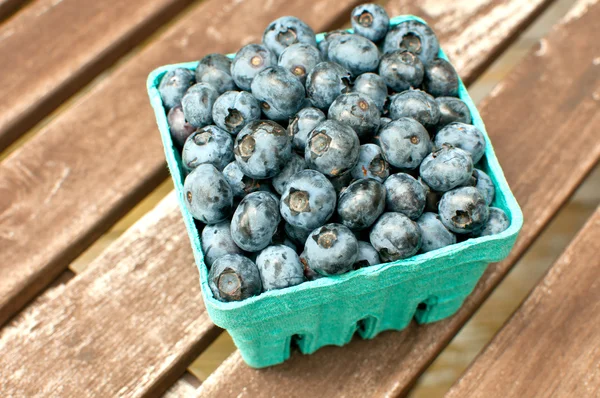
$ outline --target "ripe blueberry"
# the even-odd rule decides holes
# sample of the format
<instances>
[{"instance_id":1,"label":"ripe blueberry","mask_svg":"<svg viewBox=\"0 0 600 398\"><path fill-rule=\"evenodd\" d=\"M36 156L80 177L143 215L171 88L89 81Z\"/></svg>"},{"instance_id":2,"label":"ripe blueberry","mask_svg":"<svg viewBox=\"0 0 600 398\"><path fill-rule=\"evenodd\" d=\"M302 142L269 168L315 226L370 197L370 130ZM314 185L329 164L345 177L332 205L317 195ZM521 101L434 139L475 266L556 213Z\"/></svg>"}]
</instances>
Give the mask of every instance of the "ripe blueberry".
<instances>
[{"instance_id":1,"label":"ripe blueberry","mask_svg":"<svg viewBox=\"0 0 600 398\"><path fill-rule=\"evenodd\" d=\"M458 122L470 124L472 120L470 111L467 105L463 101L458 98L452 97L439 97L435 99L440 111L440 118L438 124L438 128L441 128L452 122Z\"/></svg>"},{"instance_id":2,"label":"ripe blueberry","mask_svg":"<svg viewBox=\"0 0 600 398\"><path fill-rule=\"evenodd\" d=\"M389 17L384 8L377 4L369 3L360 5L354 8L351 15L351 21L354 32L374 42L377 42L384 38L388 31L389 27Z\"/></svg>"},{"instance_id":3,"label":"ripe blueberry","mask_svg":"<svg viewBox=\"0 0 600 398\"><path fill-rule=\"evenodd\" d=\"M273 194L266 192L253 192L244 197L235 211L231 221L231 234L234 241L241 249L251 252L256 252L261 250L269 245L277 229L280 219L278 199Z\"/></svg>"},{"instance_id":4,"label":"ripe blueberry","mask_svg":"<svg viewBox=\"0 0 600 398\"><path fill-rule=\"evenodd\" d=\"M311 269L322 275L337 275L345 273L351 270L355 262L358 255L358 241L352 232L344 225L332 223L333 224L327 224L312 231L306 242L304 249L304 255Z\"/></svg>"},{"instance_id":5,"label":"ripe blueberry","mask_svg":"<svg viewBox=\"0 0 600 398\"><path fill-rule=\"evenodd\" d=\"M461 149L467 152L471 155L473 163L476 164L483 156L485 152L485 139L482 132L476 127L472 125L457 122L453 122L442 128L436 135L434 141L435 146L440 147L444 144L448 144Z\"/></svg>"},{"instance_id":6,"label":"ripe blueberry","mask_svg":"<svg viewBox=\"0 0 600 398\"><path fill-rule=\"evenodd\" d=\"M270 23L265 30L263 36L263 43L278 56L289 46L296 43L305 43L316 47L316 39L314 31L304 22L297 18L292 16L284 16Z\"/></svg>"},{"instance_id":7,"label":"ripe blueberry","mask_svg":"<svg viewBox=\"0 0 600 398\"><path fill-rule=\"evenodd\" d=\"M370 98L375 104L380 112L383 112L387 97L388 92L386 84L382 77L374 73L363 73L356 78L352 87L352 92L357 93Z\"/></svg>"},{"instance_id":8,"label":"ripe blueberry","mask_svg":"<svg viewBox=\"0 0 600 398\"><path fill-rule=\"evenodd\" d=\"M421 251L426 252L432 251L450 245L455 244L457 240L455 235L446 228L442 222L438 214L430 212L425 212L416 221L421 231L422 240Z\"/></svg>"},{"instance_id":9,"label":"ripe blueberry","mask_svg":"<svg viewBox=\"0 0 600 398\"><path fill-rule=\"evenodd\" d=\"M284 68L290 72L300 80L302 84L305 84L308 74L313 70L316 65L322 61L320 52L315 46L303 43L297 43L289 46L282 52L279 58L278 65Z\"/></svg>"},{"instance_id":10,"label":"ripe blueberry","mask_svg":"<svg viewBox=\"0 0 600 398\"><path fill-rule=\"evenodd\" d=\"M378 131L380 120L380 114L374 102L367 96L356 93L347 93L337 97L330 107L328 113L329 119L335 120L352 128L360 138L365 139L370 137Z\"/></svg>"},{"instance_id":11,"label":"ripe blueberry","mask_svg":"<svg viewBox=\"0 0 600 398\"><path fill-rule=\"evenodd\" d=\"M351 77L350 72L340 65L332 62L322 62L317 64L307 78L306 83L306 94L312 105L322 110L327 110L333 102L339 95L349 91L351 86L350 81Z\"/></svg>"},{"instance_id":12,"label":"ripe blueberry","mask_svg":"<svg viewBox=\"0 0 600 398\"><path fill-rule=\"evenodd\" d=\"M335 209L336 201L336 194L334 188L327 178L320 173L314 170L302 170L292 176L286 185L282 193L280 204L280 213L287 222L295 227L305 230L312 230L324 224L332 215Z\"/></svg>"},{"instance_id":13,"label":"ripe blueberry","mask_svg":"<svg viewBox=\"0 0 600 398\"><path fill-rule=\"evenodd\" d=\"M407 90L392 97L389 110L392 119L396 120L402 117L410 117L417 121L427 129L435 127L439 121L440 116L439 107L432 96L420 90Z\"/></svg>"},{"instance_id":14,"label":"ripe blueberry","mask_svg":"<svg viewBox=\"0 0 600 398\"><path fill-rule=\"evenodd\" d=\"M376 71L379 64L380 57L380 53L377 47L373 42L366 38L358 35L341 35L329 40L328 53L328 59L339 64L350 72L353 76L357 76L363 73Z\"/></svg>"},{"instance_id":15,"label":"ripe blueberry","mask_svg":"<svg viewBox=\"0 0 600 398\"><path fill-rule=\"evenodd\" d=\"M192 170L201 164L208 163L213 164L218 170L223 170L226 165L233 160L233 141L230 135L225 131L216 126L211 125L200 128L189 136L184 145L182 153L182 162L185 169L188 172Z\"/></svg>"},{"instance_id":16,"label":"ripe blueberry","mask_svg":"<svg viewBox=\"0 0 600 398\"><path fill-rule=\"evenodd\" d=\"M251 94L245 91L228 91L219 96L213 105L212 114L214 123L222 129L227 131L234 136L238 134L247 123L260 119L261 113L259 104L255 97Z\"/></svg>"},{"instance_id":17,"label":"ripe blueberry","mask_svg":"<svg viewBox=\"0 0 600 398\"><path fill-rule=\"evenodd\" d=\"M338 204L337 210L340 222L352 230L362 230L371 226L384 211L386 202L386 190L380 182L372 179L360 179L351 184L340 194Z\"/></svg>"},{"instance_id":18,"label":"ripe blueberry","mask_svg":"<svg viewBox=\"0 0 600 398\"><path fill-rule=\"evenodd\" d=\"M272 179L272 183L273 187L278 194L281 195L283 194L286 185L296 173L307 168L304 158L294 153L293 153L290 159L281 172L276 176Z\"/></svg>"},{"instance_id":19,"label":"ripe blueberry","mask_svg":"<svg viewBox=\"0 0 600 398\"><path fill-rule=\"evenodd\" d=\"M369 266L377 265L381 263L378 252L370 243L362 241L358 241L358 254L354 264L353 269L355 270Z\"/></svg>"},{"instance_id":20,"label":"ripe blueberry","mask_svg":"<svg viewBox=\"0 0 600 398\"><path fill-rule=\"evenodd\" d=\"M365 144L360 146L359 158L357 163L351 171L351 174L354 179L361 179L372 178L382 183L389 175L389 165L383 156L381 148L375 144Z\"/></svg>"},{"instance_id":21,"label":"ripe blueberry","mask_svg":"<svg viewBox=\"0 0 600 398\"><path fill-rule=\"evenodd\" d=\"M379 74L390 89L400 92L412 88L420 86L424 75L424 67L420 59L413 53L403 50L398 50L383 55L379 68Z\"/></svg>"},{"instance_id":22,"label":"ripe blueberry","mask_svg":"<svg viewBox=\"0 0 600 398\"><path fill-rule=\"evenodd\" d=\"M251 84L254 78L258 73L267 68L277 64L277 56L264 46L256 44L250 44L243 47L237 52L231 65L231 74L234 81L237 86L242 89L248 91L251 89Z\"/></svg>"},{"instance_id":23,"label":"ripe blueberry","mask_svg":"<svg viewBox=\"0 0 600 398\"><path fill-rule=\"evenodd\" d=\"M351 127L342 124L334 120L328 120L318 125L310 134L306 143L305 152L305 159L309 167L318 171L329 177L335 177L344 174L353 168L357 164L360 148L360 142L358 136Z\"/></svg>"},{"instance_id":24,"label":"ripe blueberry","mask_svg":"<svg viewBox=\"0 0 600 398\"><path fill-rule=\"evenodd\" d=\"M168 109L172 108L180 104L183 97L186 92L195 82L193 71L183 68L177 68L168 72L163 76L158 89L162 99L165 108Z\"/></svg>"},{"instance_id":25,"label":"ripe blueberry","mask_svg":"<svg viewBox=\"0 0 600 398\"><path fill-rule=\"evenodd\" d=\"M481 192L476 187L460 187L445 193L439 203L439 214L444 225L451 231L456 233L463 234L474 232L482 228L488 220L489 214L489 209Z\"/></svg>"},{"instance_id":26,"label":"ripe blueberry","mask_svg":"<svg viewBox=\"0 0 600 398\"><path fill-rule=\"evenodd\" d=\"M308 107L299 111L290 121L288 127L288 134L292 137L294 149L302 153L304 153L306 142L310 133L317 125L326 120L326 116L320 109L312 107Z\"/></svg>"},{"instance_id":27,"label":"ripe blueberry","mask_svg":"<svg viewBox=\"0 0 600 398\"><path fill-rule=\"evenodd\" d=\"M168 122L171 135L173 140L178 146L182 147L184 144L186 139L195 131L195 127L188 123L185 119L181 105L177 105L169 110L167 117Z\"/></svg>"},{"instance_id":28,"label":"ripe blueberry","mask_svg":"<svg viewBox=\"0 0 600 398\"><path fill-rule=\"evenodd\" d=\"M285 130L275 122L266 120L249 122L237 136L235 140L234 150L235 158L240 168L244 174L252 178L259 179L270 178L280 173L291 157L291 142Z\"/></svg>"},{"instance_id":29,"label":"ripe blueberry","mask_svg":"<svg viewBox=\"0 0 600 398\"><path fill-rule=\"evenodd\" d=\"M420 176L429 187L433 190L442 192L446 192L467 182L471 178L473 167L473 163L469 153L461 149L448 144L444 144L425 158L421 164L420 169Z\"/></svg>"},{"instance_id":30,"label":"ripe blueberry","mask_svg":"<svg viewBox=\"0 0 600 398\"><path fill-rule=\"evenodd\" d=\"M270 67L257 74L251 84L252 93L260 103L262 111L269 119L278 121L287 120L298 112L303 107L305 96L305 90L302 84L292 73L281 67Z\"/></svg>"},{"instance_id":31,"label":"ripe blueberry","mask_svg":"<svg viewBox=\"0 0 600 398\"><path fill-rule=\"evenodd\" d=\"M210 269L213 263L222 256L229 254L242 254L242 250L236 245L231 236L230 225L230 221L227 220L220 223L212 225L207 225L203 230L201 236L201 243L204 256L204 261L208 268Z\"/></svg>"},{"instance_id":32,"label":"ripe blueberry","mask_svg":"<svg viewBox=\"0 0 600 398\"><path fill-rule=\"evenodd\" d=\"M192 216L196 219L206 224L215 224L223 221L229 217L233 209L233 197L232 190L221 172L211 164L206 163L198 166L185 178L184 187L185 203Z\"/></svg>"},{"instance_id":33,"label":"ripe blueberry","mask_svg":"<svg viewBox=\"0 0 600 398\"><path fill-rule=\"evenodd\" d=\"M382 214L371 230L369 237L372 245L378 251L380 258L384 261L389 262L410 257L416 254L421 246L421 233L418 225L402 213L389 212Z\"/></svg>"},{"instance_id":34,"label":"ripe blueberry","mask_svg":"<svg viewBox=\"0 0 600 398\"><path fill-rule=\"evenodd\" d=\"M417 220L423 212L426 202L426 195L421 183L411 176L405 173L398 173L390 176L386 179L384 184L386 192L386 210L404 214L413 220Z\"/></svg>"},{"instance_id":35,"label":"ripe blueberry","mask_svg":"<svg viewBox=\"0 0 600 398\"><path fill-rule=\"evenodd\" d=\"M223 54L214 53L206 56L200 60L195 72L195 77L197 82L202 82L210 84L219 94L236 89L236 86L231 75L231 60Z\"/></svg>"},{"instance_id":36,"label":"ripe blueberry","mask_svg":"<svg viewBox=\"0 0 600 398\"><path fill-rule=\"evenodd\" d=\"M214 296L217 300L226 302L235 301L240 301L252 296L260 294L262 290L262 285L258 268L250 259L238 254L228 254L216 260L209 272L209 285Z\"/></svg>"},{"instance_id":37,"label":"ripe blueberry","mask_svg":"<svg viewBox=\"0 0 600 398\"><path fill-rule=\"evenodd\" d=\"M435 34L429 26L417 21L405 21L390 29L385 38L383 46L384 53L388 53L400 49L409 51L417 55L425 65L438 56L439 48L439 43Z\"/></svg>"},{"instance_id":38,"label":"ripe blueberry","mask_svg":"<svg viewBox=\"0 0 600 398\"><path fill-rule=\"evenodd\" d=\"M380 146L386 161L393 166L404 169L415 169L427 155L431 149L431 141L428 133L422 125L414 119L403 117L389 123L379 131L376 140Z\"/></svg>"},{"instance_id":39,"label":"ripe blueberry","mask_svg":"<svg viewBox=\"0 0 600 398\"><path fill-rule=\"evenodd\" d=\"M428 63L428 64L425 68L425 75L423 81L423 88L430 94L435 97L454 97L458 96L459 77L456 71L452 65L447 61L441 58L437 58Z\"/></svg>"},{"instance_id":40,"label":"ripe blueberry","mask_svg":"<svg viewBox=\"0 0 600 398\"><path fill-rule=\"evenodd\" d=\"M259 270L263 288L264 291L284 288L300 284L304 281L304 270L296 251L284 245L276 245L268 247L261 251L256 260L256 264Z\"/></svg>"},{"instance_id":41,"label":"ripe blueberry","mask_svg":"<svg viewBox=\"0 0 600 398\"><path fill-rule=\"evenodd\" d=\"M477 237L486 236L498 234L509 228L510 222L506 214L502 209L495 207L489 207L489 217L486 223L479 229L473 232L472 236Z\"/></svg>"}]
</instances>

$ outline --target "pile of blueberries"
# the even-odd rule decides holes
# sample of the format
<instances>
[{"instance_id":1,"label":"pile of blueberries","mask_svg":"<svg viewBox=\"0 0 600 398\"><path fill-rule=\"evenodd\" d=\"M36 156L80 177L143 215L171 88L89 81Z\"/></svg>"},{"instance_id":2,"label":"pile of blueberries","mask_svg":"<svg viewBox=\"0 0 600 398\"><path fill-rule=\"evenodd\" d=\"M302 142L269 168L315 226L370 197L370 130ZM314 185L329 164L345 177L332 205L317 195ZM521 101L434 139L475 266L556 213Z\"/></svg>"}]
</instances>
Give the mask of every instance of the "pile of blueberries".
<instances>
[{"instance_id":1,"label":"pile of blueberries","mask_svg":"<svg viewBox=\"0 0 600 398\"><path fill-rule=\"evenodd\" d=\"M280 289L330 275L338 275L367 266L408 258L418 253L432 251L466 239L499 233L508 227L509 221L502 209L490 207L496 190L488 175L474 167L484 155L486 143L482 132L473 126L468 106L458 98L459 78L451 64L438 57L439 43L430 27L412 19L390 28L388 14L377 4L365 4L354 8L351 17L354 34L344 30L331 31L317 44L314 30L296 17L281 17L265 29L262 44L249 44L240 49L233 59L217 53L205 56L194 71L178 68L164 75L159 87L174 142L182 148L182 164L185 172L184 193L186 203L200 230L205 262L209 269L209 283L214 296L221 301L237 301L274 289Z\"/></svg>"}]
</instances>

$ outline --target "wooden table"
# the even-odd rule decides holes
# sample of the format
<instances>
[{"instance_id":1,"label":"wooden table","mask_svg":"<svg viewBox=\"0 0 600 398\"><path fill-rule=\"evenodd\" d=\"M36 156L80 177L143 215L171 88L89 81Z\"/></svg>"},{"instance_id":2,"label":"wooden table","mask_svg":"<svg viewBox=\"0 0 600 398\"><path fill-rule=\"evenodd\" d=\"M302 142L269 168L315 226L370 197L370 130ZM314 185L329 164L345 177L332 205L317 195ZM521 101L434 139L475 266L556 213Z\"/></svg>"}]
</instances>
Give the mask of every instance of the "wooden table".
<instances>
[{"instance_id":1,"label":"wooden table","mask_svg":"<svg viewBox=\"0 0 600 398\"><path fill-rule=\"evenodd\" d=\"M491 266L457 315L425 327L412 324L404 332L387 332L370 341L356 340L344 348L327 347L308 357L295 353L284 365L262 370L249 369L236 352L202 383L185 370L221 332L209 319L203 306L190 247L173 195L169 195L82 271L76 274L67 267L84 251L168 177L160 142L145 90L147 72L162 64L198 59L208 52L231 52L243 44L258 40L267 22L281 15L297 15L320 32L342 26L358 1L342 0L301 1L215 0L149 0L142 2L75 0L0 0L0 53L2 61L0 111L0 326L0 396L181 396L401 396L409 392L412 385L527 250L600 158L600 2L580 0L552 31L479 106L508 181L524 211L525 225L514 249L508 259ZM449 393L453 396L543 396L572 392L578 396L597 396L599 387L598 312L599 218L595 215L519 310ZM479 0L467 2L428 1L421 7L408 0L388 0L385 5L390 15L413 13L430 21L466 84L473 82L552 1L548 0Z\"/></svg>"}]
</instances>

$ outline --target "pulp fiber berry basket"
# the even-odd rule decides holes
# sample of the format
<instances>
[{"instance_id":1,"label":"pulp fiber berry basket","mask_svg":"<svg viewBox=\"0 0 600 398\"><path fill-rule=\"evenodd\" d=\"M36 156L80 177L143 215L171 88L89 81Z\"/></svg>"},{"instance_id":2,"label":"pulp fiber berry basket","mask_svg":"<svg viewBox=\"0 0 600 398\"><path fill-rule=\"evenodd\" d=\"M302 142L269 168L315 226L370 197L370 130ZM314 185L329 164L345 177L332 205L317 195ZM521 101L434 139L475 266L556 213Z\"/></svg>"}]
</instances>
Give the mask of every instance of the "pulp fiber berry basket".
<instances>
[{"instance_id":1,"label":"pulp fiber berry basket","mask_svg":"<svg viewBox=\"0 0 600 398\"><path fill-rule=\"evenodd\" d=\"M496 196L492 205L503 209L509 217L510 227L500 234L471 239L440 249L403 260L367 267L341 275L323 278L280 290L269 291L239 302L220 302L214 298L208 284L208 271L204 261L198 229L185 204L183 191L184 175L179 150L172 141L164 108L157 88L164 73L176 68L196 69L198 62L162 66L149 74L147 86L151 104L154 109L167 160L199 272L202 292L207 311L215 324L228 330L246 363L257 368L283 363L290 355L290 346L294 342L303 354L310 354L327 345L341 346L349 343L355 333L367 340L386 330L403 330L414 317L418 324L434 322L453 315L472 291L489 263L501 260L507 256L513 246L523 222L521 211L505 179L480 116L463 83L459 81L459 96L470 108L473 124L481 130L486 138L485 157L476 165L491 177L496 189ZM391 27L408 20L425 21L413 16L397 16L390 21ZM448 59L440 48L439 57ZM317 41L323 40L323 34L318 34Z\"/></svg>"}]
</instances>

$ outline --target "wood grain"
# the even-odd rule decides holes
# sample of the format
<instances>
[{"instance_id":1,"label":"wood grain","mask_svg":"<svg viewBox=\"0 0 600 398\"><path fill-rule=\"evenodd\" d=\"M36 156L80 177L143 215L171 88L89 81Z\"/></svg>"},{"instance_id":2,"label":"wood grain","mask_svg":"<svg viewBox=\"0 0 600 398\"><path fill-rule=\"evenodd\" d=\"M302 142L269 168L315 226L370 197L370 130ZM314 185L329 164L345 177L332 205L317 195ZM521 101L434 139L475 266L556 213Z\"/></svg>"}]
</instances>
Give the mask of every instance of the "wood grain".
<instances>
[{"instance_id":1,"label":"wood grain","mask_svg":"<svg viewBox=\"0 0 600 398\"><path fill-rule=\"evenodd\" d=\"M284 365L262 370L253 370L245 365L238 353L233 354L200 388L198 396L246 396L250 397L277 396L284 390L287 396L353 396L360 388L361 396L404 396L417 378L460 329L525 251L600 158L600 143L597 126L600 122L600 42L588 38L600 36L600 26L593 22L600 19L600 4L595 4L577 17L572 13L541 42L480 107L482 115L507 178L524 212L525 224L515 248L507 260L490 266L475 290L455 316L437 323L423 326L412 325L401 333L387 332L370 341L356 340L344 348L327 347L310 356L295 354Z\"/></svg>"},{"instance_id":2,"label":"wood grain","mask_svg":"<svg viewBox=\"0 0 600 398\"><path fill-rule=\"evenodd\" d=\"M0 58L9 62L3 62L0 86L7 95L0 96L0 151L57 107L80 88L188 5L193 0L155 0L138 2L113 0L106 1L86 0L38 0L30 3L16 15L0 27Z\"/></svg>"},{"instance_id":3,"label":"wood grain","mask_svg":"<svg viewBox=\"0 0 600 398\"><path fill-rule=\"evenodd\" d=\"M0 396L132 396L155 395L170 386L185 370L183 363L193 360L194 354L205 348L218 334L204 310L192 256L189 249L180 243L184 237L179 232L184 228L173 198L169 197L125 234L84 272L53 292L53 298L48 300L17 317L12 324L3 329L0 336L1 370Z\"/></svg>"},{"instance_id":4,"label":"wood grain","mask_svg":"<svg viewBox=\"0 0 600 398\"><path fill-rule=\"evenodd\" d=\"M451 389L446 397L546 397L550 396L593 397L600 396L600 336L596 326L600 324L600 207L534 290L463 376Z\"/></svg>"},{"instance_id":5,"label":"wood grain","mask_svg":"<svg viewBox=\"0 0 600 398\"><path fill-rule=\"evenodd\" d=\"M193 360L220 332L208 319L200 296L197 271L194 265L190 246L174 196L171 195L110 247L82 273L75 277L57 295L30 306L2 330L0 337L0 374L4 375L0 388L0 397L22 394L28 396L154 396L170 387ZM335 18L337 10L345 12L353 3L338 0L321 2L315 7L283 1L270 3L270 9L257 7L256 3L227 3L224 9L222 0L206 2L189 14L160 41L137 58L123 71L111 80L127 87L139 77L144 80L142 69L152 62L161 63L162 50L173 48L191 35L219 34L222 41L196 43L195 51L225 51L245 40L254 40L269 20L286 12L293 12L320 30L326 28L330 18ZM92 194L101 194L105 200L114 200L115 191L103 193L95 186L103 178L95 178L97 172L83 162L79 168L67 171L62 187L53 189L56 196L71 202L70 195L78 194L83 202ZM127 153L136 145L146 149L144 139L136 136L122 148L111 147L108 140L103 154L111 150L128 160ZM89 178L88 190L83 192L64 187L72 173L81 174L78 178ZM245 25L251 21L257 26L237 36L226 34L229 26ZM149 107L136 108L133 103L126 114L140 116L144 109L149 113ZM144 160L148 162L163 155L158 151L146 153ZM18 274L22 263L14 256L12 275ZM142 122L130 119L133 135ZM15 192L1 187L0 199ZM23 181L15 179L15 186L26 192ZM35 178L34 183L40 183L40 176L30 173L26 177ZM105 179L121 179L118 175L99 175ZM83 218L91 211L102 211L97 207L82 212ZM17 201L9 209L18 210L21 202ZM119 187L122 196L126 194L128 186ZM88 153L94 153L92 136ZM153 124L152 115L145 115L149 124ZM103 200L91 197L94 206ZM113 96L122 95L116 87ZM153 138L159 138L152 125ZM63 225L70 225L73 220L65 220ZM109 118L119 120L113 113ZM81 109L87 106L84 98ZM30 170L20 166L21 172ZM71 153L72 147L62 154ZM325 14L320 7L327 7ZM236 13L230 12L235 5ZM125 185L132 183L120 180Z\"/></svg>"},{"instance_id":6,"label":"wood grain","mask_svg":"<svg viewBox=\"0 0 600 398\"><path fill-rule=\"evenodd\" d=\"M80 253L167 176L162 146L145 89L145 77L154 68L163 64L196 59L209 52L231 52L243 44L259 40L265 27L273 18L290 13L304 18L318 31L327 28L338 12L346 12L360 0L324 0L307 7L302 1L273 0L258 8L254 1L222 0L207 0L190 11L174 26L103 80L39 133L0 164L0 250L3 258L0 269L0 325L40 291Z\"/></svg>"},{"instance_id":7,"label":"wood grain","mask_svg":"<svg viewBox=\"0 0 600 398\"><path fill-rule=\"evenodd\" d=\"M163 394L162 398L192 398L196 393L200 383L192 374L187 372L178 380Z\"/></svg>"}]
</instances>

